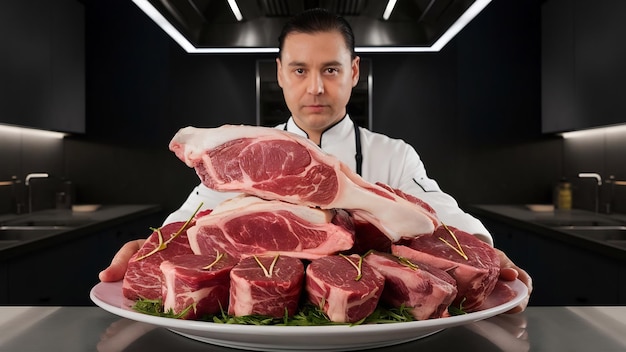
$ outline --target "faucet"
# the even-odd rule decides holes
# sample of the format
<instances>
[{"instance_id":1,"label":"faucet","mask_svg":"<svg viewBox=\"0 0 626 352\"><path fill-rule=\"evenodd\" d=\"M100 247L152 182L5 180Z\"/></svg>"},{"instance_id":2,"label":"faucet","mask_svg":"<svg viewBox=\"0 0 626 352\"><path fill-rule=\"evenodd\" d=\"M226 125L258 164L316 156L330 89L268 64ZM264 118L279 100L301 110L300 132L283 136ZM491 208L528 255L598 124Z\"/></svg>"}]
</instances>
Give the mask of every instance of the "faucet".
<instances>
[{"instance_id":1,"label":"faucet","mask_svg":"<svg viewBox=\"0 0 626 352\"><path fill-rule=\"evenodd\" d=\"M599 213L599 191L600 187L602 184L602 180L601 176L597 173L579 173L578 176L580 178L592 178L596 179L597 183L597 185L595 189L595 213Z\"/></svg>"},{"instance_id":2,"label":"faucet","mask_svg":"<svg viewBox=\"0 0 626 352\"><path fill-rule=\"evenodd\" d=\"M31 213L32 211L32 188L30 184L30 180L34 178L45 178L49 177L49 173L31 173L26 176L25 181L25 185L28 189L28 212Z\"/></svg>"},{"instance_id":3,"label":"faucet","mask_svg":"<svg viewBox=\"0 0 626 352\"><path fill-rule=\"evenodd\" d=\"M610 193L610 198L606 205L607 214L610 214L612 209L611 208L613 204L614 200L614 190L615 186L626 186L626 181L622 180L616 180L614 175L610 175L608 180L606 180L606 184L611 184Z\"/></svg>"}]
</instances>

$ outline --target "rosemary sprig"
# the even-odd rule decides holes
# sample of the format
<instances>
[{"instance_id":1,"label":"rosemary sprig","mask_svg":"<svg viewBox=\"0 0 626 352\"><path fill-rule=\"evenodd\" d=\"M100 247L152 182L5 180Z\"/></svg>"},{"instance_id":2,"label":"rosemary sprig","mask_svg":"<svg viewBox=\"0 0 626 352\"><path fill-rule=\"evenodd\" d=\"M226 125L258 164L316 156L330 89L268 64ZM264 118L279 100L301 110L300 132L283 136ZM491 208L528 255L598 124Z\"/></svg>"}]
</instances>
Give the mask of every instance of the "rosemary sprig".
<instances>
[{"instance_id":1,"label":"rosemary sprig","mask_svg":"<svg viewBox=\"0 0 626 352\"><path fill-rule=\"evenodd\" d=\"M402 265L406 266L415 271L415 270L419 270L419 266L412 262L408 259L404 257L398 257L398 260Z\"/></svg>"},{"instance_id":2,"label":"rosemary sprig","mask_svg":"<svg viewBox=\"0 0 626 352\"><path fill-rule=\"evenodd\" d=\"M263 270L264 274L267 278L271 278L273 274L273 270L276 263L278 259L279 255L276 255L273 260L268 271L265 267L261 262L256 255L253 257L257 263L261 268Z\"/></svg>"},{"instance_id":3,"label":"rosemary sprig","mask_svg":"<svg viewBox=\"0 0 626 352\"><path fill-rule=\"evenodd\" d=\"M357 271L357 276L355 277L355 281L359 281L362 277L362 269L363 257L359 256L359 259L358 264L355 264L350 258L343 254L338 254L342 257L348 261Z\"/></svg>"},{"instance_id":4,"label":"rosemary sprig","mask_svg":"<svg viewBox=\"0 0 626 352\"><path fill-rule=\"evenodd\" d=\"M466 260L470 259L468 257L463 250L463 249L453 231L444 223L441 223L444 227L452 237L456 243L456 247L448 242L448 241L441 237L438 238L455 251L462 257Z\"/></svg>"},{"instance_id":5,"label":"rosemary sprig","mask_svg":"<svg viewBox=\"0 0 626 352\"><path fill-rule=\"evenodd\" d=\"M204 270L208 270L210 269L216 264L224 257L224 253L219 253L219 250L216 249L216 258L213 262L208 265L204 267L201 268Z\"/></svg>"},{"instance_id":6,"label":"rosemary sprig","mask_svg":"<svg viewBox=\"0 0 626 352\"><path fill-rule=\"evenodd\" d=\"M164 241L162 233L160 228L150 228L153 232L157 232L159 243L153 250L148 253L137 258L136 261L142 260L158 252L166 249L168 244L171 242L184 231L191 222L196 215L203 204L204 203L200 203L200 204L189 219L183 224L179 230L166 241Z\"/></svg>"}]
</instances>

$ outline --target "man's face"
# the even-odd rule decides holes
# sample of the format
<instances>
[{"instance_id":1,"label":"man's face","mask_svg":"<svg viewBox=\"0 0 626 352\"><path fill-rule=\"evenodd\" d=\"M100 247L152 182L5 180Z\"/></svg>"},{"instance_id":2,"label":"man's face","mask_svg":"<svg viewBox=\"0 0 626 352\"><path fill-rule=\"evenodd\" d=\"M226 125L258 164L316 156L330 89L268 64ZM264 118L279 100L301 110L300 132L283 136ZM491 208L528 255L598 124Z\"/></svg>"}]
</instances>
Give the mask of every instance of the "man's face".
<instances>
[{"instance_id":1,"label":"man's face","mask_svg":"<svg viewBox=\"0 0 626 352\"><path fill-rule=\"evenodd\" d=\"M302 33L291 33L285 38L281 52L281 58L277 60L277 73L278 83L282 89L285 101L297 125L308 133L310 138L319 143L319 135L326 129L341 119L346 113L346 106L350 98L352 88L358 83L359 75L359 57L353 60L342 36L338 31L308 34Z\"/></svg>"}]
</instances>

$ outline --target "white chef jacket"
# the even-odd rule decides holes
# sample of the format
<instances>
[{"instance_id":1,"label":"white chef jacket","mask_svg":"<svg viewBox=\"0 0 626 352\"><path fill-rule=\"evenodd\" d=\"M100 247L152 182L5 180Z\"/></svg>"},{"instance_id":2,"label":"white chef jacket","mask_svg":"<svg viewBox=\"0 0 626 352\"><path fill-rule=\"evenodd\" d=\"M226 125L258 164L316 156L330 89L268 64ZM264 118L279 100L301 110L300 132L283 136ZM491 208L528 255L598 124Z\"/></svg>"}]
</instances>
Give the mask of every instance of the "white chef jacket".
<instances>
[{"instance_id":1,"label":"white chef jacket","mask_svg":"<svg viewBox=\"0 0 626 352\"><path fill-rule=\"evenodd\" d=\"M439 219L446 224L476 235L483 240L493 245L493 240L488 231L480 221L460 209L455 199L442 191L436 181L428 177L424 165L413 147L399 139L394 139L382 134L372 132L364 128L359 128L362 158L362 170L361 175L363 179L371 183L381 182L402 191L415 196L429 204L436 212ZM354 122L347 116L323 133L320 140L320 146L323 151L336 157L352 170L356 170L356 160L357 144L355 139ZM200 203L203 203L202 209L212 209L223 201L238 195L238 193L213 191L200 183L191 193L187 199L179 209L166 218L165 223L176 221L185 221L190 218ZM275 126L301 136L308 137L306 133L297 126L291 117L286 124Z\"/></svg>"}]
</instances>

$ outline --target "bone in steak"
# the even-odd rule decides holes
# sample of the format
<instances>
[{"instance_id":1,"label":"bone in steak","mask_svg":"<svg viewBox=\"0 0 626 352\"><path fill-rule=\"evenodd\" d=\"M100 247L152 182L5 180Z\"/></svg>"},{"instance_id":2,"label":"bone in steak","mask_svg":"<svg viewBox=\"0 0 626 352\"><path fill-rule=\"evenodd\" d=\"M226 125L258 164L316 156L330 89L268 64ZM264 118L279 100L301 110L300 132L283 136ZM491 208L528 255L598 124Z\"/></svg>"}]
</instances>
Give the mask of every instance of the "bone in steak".
<instances>
[{"instance_id":1,"label":"bone in steak","mask_svg":"<svg viewBox=\"0 0 626 352\"><path fill-rule=\"evenodd\" d=\"M231 271L230 303L228 313L236 316L255 315L260 315L280 318L286 315L292 316L297 312L304 279L304 265L300 259L286 256L262 257L253 256L242 259Z\"/></svg>"},{"instance_id":2,"label":"bone in steak","mask_svg":"<svg viewBox=\"0 0 626 352\"><path fill-rule=\"evenodd\" d=\"M216 314L228 307L230 283L229 275L232 268L238 263L238 259L228 255L214 253L210 255L197 255L193 254L179 255L164 261L159 265L162 273L162 290L163 308L166 313L170 311L176 314L181 314L186 311L180 318L185 319L197 319L209 314Z\"/></svg>"},{"instance_id":3,"label":"bone in steak","mask_svg":"<svg viewBox=\"0 0 626 352\"><path fill-rule=\"evenodd\" d=\"M369 264L362 262L358 271L359 255L344 256L334 255L313 260L307 267L305 288L310 302L323 310L331 321L345 323L354 323L370 315L376 308L383 290L385 281L384 277Z\"/></svg>"},{"instance_id":4,"label":"bone in steak","mask_svg":"<svg viewBox=\"0 0 626 352\"><path fill-rule=\"evenodd\" d=\"M243 257L256 254L269 255L281 254L306 259L312 259L350 249L354 242L354 234L350 216L343 210L324 210L278 201L268 201L252 196L239 196L224 202L214 209L211 214L198 219L193 227L188 230L189 241L194 254L210 254L216 251L225 252L236 257Z\"/></svg>"},{"instance_id":5,"label":"bone in steak","mask_svg":"<svg viewBox=\"0 0 626 352\"><path fill-rule=\"evenodd\" d=\"M147 239L139 250L133 255L129 261L122 285L122 292L125 297L132 300L136 300L141 298L148 299L160 299L162 294L161 287L161 272L159 266L164 260L182 254L193 254L188 241L185 227L185 222L172 222L153 232ZM152 253L160 244L167 242L167 248Z\"/></svg>"},{"instance_id":6,"label":"bone in steak","mask_svg":"<svg viewBox=\"0 0 626 352\"><path fill-rule=\"evenodd\" d=\"M447 316L447 308L456 297L457 291L455 280L447 273L424 263L419 263L399 258L387 253L370 252L364 258L365 262L371 265L385 277L385 286L381 297L381 301L391 307L398 307L403 306L411 308L411 312L415 319L422 320Z\"/></svg>"},{"instance_id":7,"label":"bone in steak","mask_svg":"<svg viewBox=\"0 0 626 352\"><path fill-rule=\"evenodd\" d=\"M272 199L328 209L337 208L348 210L355 215L372 223L395 242L403 237L412 237L432 232L439 222L431 213L382 187L367 182L334 157L325 153L311 141L295 134L273 128L226 125L218 128L206 129L189 127L179 130L170 143L170 149L190 167L194 167L204 186L221 191L235 191L256 195L265 199Z\"/></svg>"},{"instance_id":8,"label":"bone in steak","mask_svg":"<svg viewBox=\"0 0 626 352\"><path fill-rule=\"evenodd\" d=\"M466 312L476 311L493 290L499 276L500 264L499 258L494 248L472 235L454 228L441 226L432 234L411 239L392 245L392 253L398 256L429 264L447 272L456 280L458 292L453 304L458 307L462 306ZM467 258L451 247L457 247L454 237L457 239L463 252ZM450 231L454 232L454 236L450 235ZM443 240L447 241L447 245Z\"/></svg>"}]
</instances>

